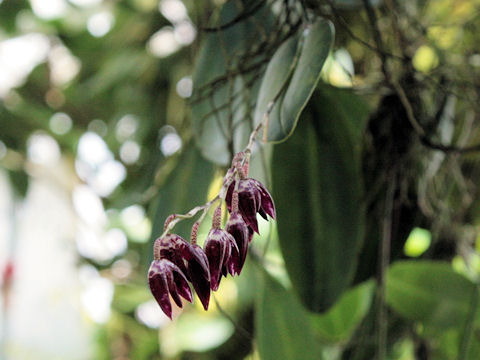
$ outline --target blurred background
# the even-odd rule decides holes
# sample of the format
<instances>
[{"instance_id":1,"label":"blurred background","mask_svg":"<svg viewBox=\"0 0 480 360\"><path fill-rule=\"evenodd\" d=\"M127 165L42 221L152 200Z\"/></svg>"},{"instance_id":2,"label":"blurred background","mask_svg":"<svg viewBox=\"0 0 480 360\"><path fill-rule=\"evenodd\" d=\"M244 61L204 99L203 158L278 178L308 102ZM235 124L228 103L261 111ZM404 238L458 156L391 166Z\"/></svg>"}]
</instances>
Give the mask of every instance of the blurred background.
<instances>
[{"instance_id":1,"label":"blurred background","mask_svg":"<svg viewBox=\"0 0 480 360\"><path fill-rule=\"evenodd\" d=\"M164 354L174 355L184 350L204 350L221 344L233 332L232 323L214 312L190 311L192 318L173 325L161 312L149 292L146 277L151 251L150 241L152 222L147 216L148 205L157 194L154 179L157 167L182 149L182 139L176 131L185 131L186 100L192 92L192 45L197 35L197 29L187 11L195 16L204 15L193 11L194 1L169 0L165 1L41 0L30 1L6 0L0 3L0 266L3 273L0 324L1 359L141 359L160 358L158 329L168 327L169 331L183 336L169 336L170 343L165 342ZM235 300L236 285L232 284L225 294L228 303ZM216 5L205 3L206 9ZM178 326L188 330L179 332Z\"/></svg>"},{"instance_id":2,"label":"blurred background","mask_svg":"<svg viewBox=\"0 0 480 360\"><path fill-rule=\"evenodd\" d=\"M190 116L196 60L203 59L199 69L215 68L217 53L200 53L208 24L217 17L224 0L0 0L0 267L1 277L0 318L0 358L5 360L42 359L260 359L254 335L254 308L263 302L255 297L269 287L258 280L259 264L284 286L290 287L275 223L260 221L261 236L255 235L250 256L240 277L223 279L206 313L197 300L175 310L173 323L162 313L150 293L146 279L154 239L161 234L164 219L171 213L183 213L217 195L227 161L192 146L197 133ZM404 1L392 17L388 1L371 1L367 10L376 7L386 50L371 49L374 42L362 0L310 1L243 1L252 11L266 4L286 25L280 29L285 33L297 31L301 4L317 15L328 17L335 25L336 38L321 73L322 85L356 92L363 100L353 118L383 122L402 111L400 100L389 98L382 67L382 52L404 60L391 66L422 120L435 117L436 123L424 122L440 142L466 145L478 139L479 29L480 2L458 0ZM401 232L393 257L405 259L423 258L447 261L451 268L477 285L480 264L478 230L478 162L475 154L465 158L449 157L449 150L434 152L419 141L400 145L394 141L392 153L402 153L403 178L397 182L402 199ZM357 269L354 289L329 318L318 319L313 326L324 347L321 353L327 359L339 359L364 339L357 330L369 311L375 289L369 278L376 272L376 262L367 257L360 261L370 269ZM410 321L408 327L399 327L396 316L388 326L395 336L389 340L389 359L419 359L423 346L440 359L455 359L464 328L446 333L445 343L435 343L436 332L429 333L426 317L389 299L389 305ZM271 145L253 158L252 175L271 187ZM377 159L362 164L371 201L379 194L373 168L385 167L393 160ZM266 64L282 41L277 40L273 47L260 49L267 55L254 77L261 78ZM277 313L297 311L298 302L287 298L274 309ZM356 100L347 96L323 108L343 109ZM286 173L300 171L273 157L273 164ZM355 148L358 154L368 154L368 145L377 145L370 125L371 137L366 136L366 151ZM381 224L382 213L369 211L369 224ZM187 238L191 223L178 225L178 232ZM282 290L272 285L270 295L283 300ZM378 137L387 140L398 129L393 126ZM448 295L433 291L424 295L430 299ZM205 238L209 224L201 226L199 238ZM288 205L288 188L278 203ZM314 192L298 185L297 191L304 195ZM236 144L233 140L226 145L231 153ZM227 107L234 108L235 100L228 100ZM479 350L478 326L475 337Z\"/></svg>"}]
</instances>

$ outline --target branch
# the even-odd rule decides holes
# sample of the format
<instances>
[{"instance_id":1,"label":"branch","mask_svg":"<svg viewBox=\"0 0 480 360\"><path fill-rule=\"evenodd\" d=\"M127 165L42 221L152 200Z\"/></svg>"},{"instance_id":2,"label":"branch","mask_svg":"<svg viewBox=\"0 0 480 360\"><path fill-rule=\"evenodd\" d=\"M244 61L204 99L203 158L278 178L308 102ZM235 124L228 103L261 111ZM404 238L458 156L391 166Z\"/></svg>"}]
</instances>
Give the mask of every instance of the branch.
<instances>
[{"instance_id":1,"label":"branch","mask_svg":"<svg viewBox=\"0 0 480 360\"><path fill-rule=\"evenodd\" d=\"M248 18L257 12L266 2L267 1L260 1L259 3L255 4L252 8L241 13L233 19L230 21L224 24L214 27L209 27L203 28L200 30L207 32L215 32L224 30Z\"/></svg>"},{"instance_id":2,"label":"branch","mask_svg":"<svg viewBox=\"0 0 480 360\"><path fill-rule=\"evenodd\" d=\"M430 148L448 153L464 153L480 151L480 143L469 147L459 147L452 145L445 145L437 143L431 140L416 118L411 104L403 88L397 81L392 78L387 65L387 57L385 52L383 49L383 42L374 10L368 0L362 0L372 29L372 33L379 51L378 53L381 60L381 69L387 83L395 92L399 98L407 114L407 118L420 140L422 144Z\"/></svg>"},{"instance_id":3,"label":"branch","mask_svg":"<svg viewBox=\"0 0 480 360\"><path fill-rule=\"evenodd\" d=\"M376 336L377 340L376 345L376 359L381 360L386 359L387 339L387 313L385 305L385 296L386 288L385 275L390 259L392 224L392 218L394 203L394 198L396 186L396 172L394 171L392 175L393 178L388 187L385 202L385 206L383 218L382 234L382 238L380 243L378 256L379 256L377 281L378 285L377 296L376 325Z\"/></svg>"},{"instance_id":4,"label":"branch","mask_svg":"<svg viewBox=\"0 0 480 360\"><path fill-rule=\"evenodd\" d=\"M348 24L344 18L339 14L332 1L333 0L326 0L334 16L337 21L344 29L351 38L364 46L368 49L378 54L394 59L402 61L406 61L407 59L393 54L372 45L363 39L354 34L350 28L349 28Z\"/></svg>"},{"instance_id":5,"label":"branch","mask_svg":"<svg viewBox=\"0 0 480 360\"><path fill-rule=\"evenodd\" d=\"M427 135L425 131L415 117L413 109L409 100L406 94L401 85L396 82L392 82L391 84L398 96L407 114L407 118L414 130L417 135L420 139L421 143L425 146L432 149L442 151L446 153L469 153L476 152L480 151L480 144L477 144L465 147L460 147L453 145L446 145L434 142Z\"/></svg>"}]
</instances>

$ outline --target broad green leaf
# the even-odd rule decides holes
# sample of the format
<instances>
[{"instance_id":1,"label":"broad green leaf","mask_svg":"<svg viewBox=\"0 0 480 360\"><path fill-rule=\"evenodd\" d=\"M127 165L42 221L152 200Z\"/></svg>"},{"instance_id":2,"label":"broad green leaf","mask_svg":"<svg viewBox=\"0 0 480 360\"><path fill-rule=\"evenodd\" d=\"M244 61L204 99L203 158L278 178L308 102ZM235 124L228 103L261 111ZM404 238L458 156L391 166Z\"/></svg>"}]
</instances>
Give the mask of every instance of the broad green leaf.
<instances>
[{"instance_id":1,"label":"broad green leaf","mask_svg":"<svg viewBox=\"0 0 480 360\"><path fill-rule=\"evenodd\" d=\"M313 326L319 335L328 342L348 341L351 336L357 327L368 312L370 308L375 287L373 281L369 281L345 292L338 302L325 314L316 314L311 317Z\"/></svg>"},{"instance_id":2,"label":"broad green leaf","mask_svg":"<svg viewBox=\"0 0 480 360\"><path fill-rule=\"evenodd\" d=\"M276 136L271 140L281 140L285 137L291 134L295 127L299 117L303 109L312 95L315 88L318 83L323 65L333 44L334 38L334 29L333 25L330 21L323 19L319 19L307 29L301 54L282 103L281 116L281 128L284 136L280 138Z\"/></svg>"},{"instance_id":3,"label":"broad green leaf","mask_svg":"<svg viewBox=\"0 0 480 360\"><path fill-rule=\"evenodd\" d=\"M344 111L343 107L351 106L348 102L361 104L354 93L329 89L324 89L313 96L309 107L304 113L297 130L288 142L275 146L273 158L273 196L276 202L280 245L293 286L306 306L312 311L319 312L327 310L341 295L350 284L355 271L358 252L363 240L364 228L363 188L360 165L360 137L365 119L368 114L364 105L356 109L355 116Z\"/></svg>"},{"instance_id":4,"label":"broad green leaf","mask_svg":"<svg viewBox=\"0 0 480 360\"><path fill-rule=\"evenodd\" d=\"M425 325L439 328L464 327L473 294L477 291L475 286L471 281L454 271L449 263L426 261L401 261L393 264L387 272L386 303L398 313L408 319L421 322Z\"/></svg>"},{"instance_id":5,"label":"broad green leaf","mask_svg":"<svg viewBox=\"0 0 480 360\"><path fill-rule=\"evenodd\" d=\"M279 48L270 61L263 79L255 113L255 120L257 124L261 121L269 103L281 92L281 96L276 100L276 105L270 115L267 140L272 141L281 141L290 135L294 129L301 113L311 96L318 82L323 65L333 44L334 34L333 25L327 20L320 18L303 30L303 34L292 37Z\"/></svg>"},{"instance_id":6,"label":"broad green leaf","mask_svg":"<svg viewBox=\"0 0 480 360\"><path fill-rule=\"evenodd\" d=\"M298 36L292 36L279 47L269 62L261 83L255 111L255 123L257 124L262 120L270 102L273 101L277 94L285 91L289 81L293 72L294 61L299 45ZM270 114L269 128L272 129L269 133L278 129L277 124L280 124L280 115L281 103L283 99L283 93L276 102Z\"/></svg>"},{"instance_id":7,"label":"broad green leaf","mask_svg":"<svg viewBox=\"0 0 480 360\"><path fill-rule=\"evenodd\" d=\"M252 44L259 44L260 36L258 25L260 24L267 35L273 21L273 17L268 7L263 7L250 17L220 31L207 33L201 47L193 78L194 86L194 92L192 98L192 118L197 144L204 157L217 164L228 165L231 150L237 151L243 148L248 140L248 135L251 131L250 110L256 101L259 81L258 75L251 72L245 75L236 75L241 73L240 69L257 66L260 71L262 58L253 55L245 57L245 53L252 50ZM245 5L242 1L234 0L226 3L221 9L219 19L213 26L220 24L228 24L242 12Z\"/></svg>"},{"instance_id":8,"label":"broad green leaf","mask_svg":"<svg viewBox=\"0 0 480 360\"><path fill-rule=\"evenodd\" d=\"M178 161L178 163L169 176L161 186L157 196L155 208L153 212L151 241L162 234L164 221L171 214L175 213L182 214L199 205L204 204L207 200L208 190L214 175L214 166L203 158L192 144L188 144L186 148ZM175 227L173 231L188 240L190 236L192 221L185 220L178 223ZM151 261L153 255L151 255L147 264Z\"/></svg>"},{"instance_id":9,"label":"broad green leaf","mask_svg":"<svg viewBox=\"0 0 480 360\"><path fill-rule=\"evenodd\" d=\"M291 291L288 291L267 273L263 271L260 275L263 278L259 285L255 316L256 332L256 340L258 345L258 349L262 360L276 360L280 359L285 360L317 360L322 359L320 346L316 340L306 311Z\"/></svg>"}]
</instances>

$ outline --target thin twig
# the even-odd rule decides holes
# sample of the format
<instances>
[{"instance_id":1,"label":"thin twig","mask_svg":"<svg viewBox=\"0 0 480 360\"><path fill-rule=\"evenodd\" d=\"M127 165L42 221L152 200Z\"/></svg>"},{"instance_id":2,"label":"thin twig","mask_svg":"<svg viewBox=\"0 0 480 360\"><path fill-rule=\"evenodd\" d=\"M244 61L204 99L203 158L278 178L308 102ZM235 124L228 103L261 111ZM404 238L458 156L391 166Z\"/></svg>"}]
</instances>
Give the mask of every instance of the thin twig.
<instances>
[{"instance_id":1,"label":"thin twig","mask_svg":"<svg viewBox=\"0 0 480 360\"><path fill-rule=\"evenodd\" d=\"M385 80L398 96L406 112L408 121L409 121L415 132L420 139L422 144L430 148L442 151L448 153L464 153L480 151L480 143L469 147L459 147L452 145L445 145L432 141L427 135L425 131L416 118L414 112L413 108L403 88L397 81L392 78L388 69L387 58L383 49L383 42L374 10L368 0L362 0L372 29L372 33L379 51L378 53L381 60L381 68L385 78Z\"/></svg>"},{"instance_id":2,"label":"thin twig","mask_svg":"<svg viewBox=\"0 0 480 360\"><path fill-rule=\"evenodd\" d=\"M363 39L354 34L350 28L347 22L338 12L332 0L326 0L331 10L333 15L337 21L340 26L342 26L347 33L351 38L364 46L368 49L378 54L382 54L383 56L398 60L405 61L406 59L385 51L374 46L369 43Z\"/></svg>"},{"instance_id":3,"label":"thin twig","mask_svg":"<svg viewBox=\"0 0 480 360\"><path fill-rule=\"evenodd\" d=\"M390 261L390 255L392 228L392 218L394 203L394 198L396 186L396 174L394 170L392 175L392 179L387 190L385 201L385 206L383 218L383 222L382 237L379 248L379 266L377 280L378 285L377 294L376 330L377 332L376 360L382 360L386 359L387 339L387 313L385 303L385 297L386 287L385 276L388 265Z\"/></svg>"},{"instance_id":4,"label":"thin twig","mask_svg":"<svg viewBox=\"0 0 480 360\"><path fill-rule=\"evenodd\" d=\"M392 84L406 112L408 120L412 126L415 132L419 137L422 144L432 149L442 151L446 153L460 153L458 154L476 152L480 151L480 144L476 144L469 146L461 147L453 145L446 145L434 142L427 135L424 129L419 123L416 118L412 107L410 102L403 89L395 80Z\"/></svg>"},{"instance_id":5,"label":"thin twig","mask_svg":"<svg viewBox=\"0 0 480 360\"><path fill-rule=\"evenodd\" d=\"M465 325L463 334L460 345L458 359L463 360L467 359L469 347L474 330L474 319L475 319L479 301L479 290L480 290L478 285L476 285L473 292L469 309Z\"/></svg>"},{"instance_id":6,"label":"thin twig","mask_svg":"<svg viewBox=\"0 0 480 360\"><path fill-rule=\"evenodd\" d=\"M391 83L391 78L390 74L388 70L387 57L385 53L382 36L380 31L375 13L375 11L371 5L369 0L362 0L365 9L369 20L372 32L372 35L377 47L379 50L378 54L381 60L381 69L387 83Z\"/></svg>"},{"instance_id":7,"label":"thin twig","mask_svg":"<svg viewBox=\"0 0 480 360\"><path fill-rule=\"evenodd\" d=\"M249 332L244 328L237 324L237 322L221 307L219 302L216 297L215 294L212 294L215 303L219 312L230 321L235 328L238 332L240 334L249 340L252 340L253 338L252 334Z\"/></svg>"},{"instance_id":8,"label":"thin twig","mask_svg":"<svg viewBox=\"0 0 480 360\"><path fill-rule=\"evenodd\" d=\"M219 199L219 195L217 195L217 196L208 202L203 205L195 207L185 214L176 214L173 220L169 222L161 236L162 237L166 236L174 227L177 223L185 219L189 219L195 216L199 211L203 210L205 212L204 213L208 211L215 202ZM204 218L203 214L202 216L202 220Z\"/></svg>"},{"instance_id":9,"label":"thin twig","mask_svg":"<svg viewBox=\"0 0 480 360\"><path fill-rule=\"evenodd\" d=\"M241 13L233 19L230 21L224 24L214 27L209 27L203 28L200 30L207 32L216 32L220 31L225 30L248 18L253 15L260 9L265 5L266 1L260 1L259 3L255 4L252 8Z\"/></svg>"}]
</instances>

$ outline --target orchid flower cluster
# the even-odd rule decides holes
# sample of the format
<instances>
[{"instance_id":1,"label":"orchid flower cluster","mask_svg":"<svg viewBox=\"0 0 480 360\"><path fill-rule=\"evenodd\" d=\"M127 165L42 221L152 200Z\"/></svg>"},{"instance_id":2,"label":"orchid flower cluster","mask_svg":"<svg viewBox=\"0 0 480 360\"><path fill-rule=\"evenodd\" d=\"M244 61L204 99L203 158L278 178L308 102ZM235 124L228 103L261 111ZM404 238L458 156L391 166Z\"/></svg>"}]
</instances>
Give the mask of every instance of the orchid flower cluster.
<instances>
[{"instance_id":1,"label":"orchid flower cluster","mask_svg":"<svg viewBox=\"0 0 480 360\"><path fill-rule=\"evenodd\" d=\"M185 215L175 214L170 215L165 221L164 232L154 243L154 259L149 269L148 278L151 291L163 312L172 320L172 309L170 296L178 307L182 307L182 298L192 303L193 297L189 282L193 287L206 311L208 309L211 291L217 291L222 277L239 275L245 262L249 245L253 237L254 232L259 233L258 225L256 216L258 212L266 221L268 216L275 218L275 207L271 196L263 184L252 178L247 178L249 165L250 150L248 145L247 150L234 155L231 168L226 172L220 192L215 198L204 205L196 207ZM178 221L195 216L202 209L204 214L193 224L190 243L178 235L169 233ZM220 202L214 212L211 228L204 243L203 249L197 243L197 235L199 226L209 209L217 202ZM223 229L221 226L222 222L222 204L224 200L230 216Z\"/></svg>"}]
</instances>

